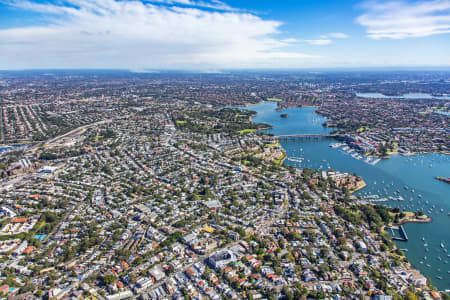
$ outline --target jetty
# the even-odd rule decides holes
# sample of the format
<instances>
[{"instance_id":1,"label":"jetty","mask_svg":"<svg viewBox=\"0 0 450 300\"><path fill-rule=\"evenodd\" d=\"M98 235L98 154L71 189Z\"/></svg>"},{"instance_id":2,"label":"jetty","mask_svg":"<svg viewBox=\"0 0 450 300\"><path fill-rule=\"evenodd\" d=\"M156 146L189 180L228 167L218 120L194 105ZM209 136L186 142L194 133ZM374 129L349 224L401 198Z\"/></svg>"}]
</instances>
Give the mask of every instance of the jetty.
<instances>
[{"instance_id":1,"label":"jetty","mask_svg":"<svg viewBox=\"0 0 450 300\"><path fill-rule=\"evenodd\" d=\"M392 234L392 238L393 240L404 241L408 241L408 236L403 226L401 225L399 226L392 226L388 227L391 229ZM395 231L398 231L399 235L400 236L396 236Z\"/></svg>"},{"instance_id":2,"label":"jetty","mask_svg":"<svg viewBox=\"0 0 450 300\"><path fill-rule=\"evenodd\" d=\"M303 162L303 158L290 157L286 159L289 161L301 163Z\"/></svg>"}]
</instances>

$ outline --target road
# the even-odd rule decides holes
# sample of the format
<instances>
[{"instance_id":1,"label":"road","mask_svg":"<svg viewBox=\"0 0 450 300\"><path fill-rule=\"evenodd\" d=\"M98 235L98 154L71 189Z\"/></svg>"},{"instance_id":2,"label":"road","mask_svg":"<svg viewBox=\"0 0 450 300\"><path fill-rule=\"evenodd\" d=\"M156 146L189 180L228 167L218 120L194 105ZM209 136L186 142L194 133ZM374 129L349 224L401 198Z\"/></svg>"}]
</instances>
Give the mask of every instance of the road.
<instances>
[{"instance_id":1,"label":"road","mask_svg":"<svg viewBox=\"0 0 450 300\"><path fill-rule=\"evenodd\" d=\"M60 139L62 139L68 136L76 134L82 134L78 132L81 132L88 128L99 125L111 122L113 120L111 119L106 119L108 120L104 120L97 122L85 125L77 128L64 134L53 138L45 142L44 141L44 146L49 145L47 144L52 144L56 142Z\"/></svg>"},{"instance_id":2,"label":"road","mask_svg":"<svg viewBox=\"0 0 450 300\"><path fill-rule=\"evenodd\" d=\"M3 99L1 99L0 108L0 119L1 135L1 143L4 144L5 142L5 133L3 117Z\"/></svg>"}]
</instances>

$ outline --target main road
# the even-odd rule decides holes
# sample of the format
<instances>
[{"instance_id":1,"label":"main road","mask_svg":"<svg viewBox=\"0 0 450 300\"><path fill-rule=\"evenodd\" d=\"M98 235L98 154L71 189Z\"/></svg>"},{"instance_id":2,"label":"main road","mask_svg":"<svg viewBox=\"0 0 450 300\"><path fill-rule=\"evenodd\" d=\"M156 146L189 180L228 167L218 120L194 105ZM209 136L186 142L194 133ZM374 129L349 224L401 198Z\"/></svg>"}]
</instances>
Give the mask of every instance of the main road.
<instances>
[{"instance_id":1,"label":"main road","mask_svg":"<svg viewBox=\"0 0 450 300\"><path fill-rule=\"evenodd\" d=\"M1 143L4 144L5 142L5 132L3 116L3 99L1 99L0 102L0 118L1 136Z\"/></svg>"}]
</instances>

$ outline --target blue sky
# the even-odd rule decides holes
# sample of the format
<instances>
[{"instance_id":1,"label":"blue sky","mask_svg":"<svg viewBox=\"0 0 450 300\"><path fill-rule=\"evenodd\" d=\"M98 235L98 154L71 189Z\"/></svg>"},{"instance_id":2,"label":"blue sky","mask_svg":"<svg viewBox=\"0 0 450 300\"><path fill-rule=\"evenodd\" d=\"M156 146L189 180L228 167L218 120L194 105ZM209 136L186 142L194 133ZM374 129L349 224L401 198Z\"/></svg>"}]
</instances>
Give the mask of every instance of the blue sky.
<instances>
[{"instance_id":1,"label":"blue sky","mask_svg":"<svg viewBox=\"0 0 450 300\"><path fill-rule=\"evenodd\" d=\"M413 1L379 0L363 1L329 0L238 1L196 0L0 0L0 69L85 68L119 68L136 70L155 69L190 69L207 71L225 69L290 68L419 67L423 66L440 67L450 67L450 0Z\"/></svg>"}]
</instances>

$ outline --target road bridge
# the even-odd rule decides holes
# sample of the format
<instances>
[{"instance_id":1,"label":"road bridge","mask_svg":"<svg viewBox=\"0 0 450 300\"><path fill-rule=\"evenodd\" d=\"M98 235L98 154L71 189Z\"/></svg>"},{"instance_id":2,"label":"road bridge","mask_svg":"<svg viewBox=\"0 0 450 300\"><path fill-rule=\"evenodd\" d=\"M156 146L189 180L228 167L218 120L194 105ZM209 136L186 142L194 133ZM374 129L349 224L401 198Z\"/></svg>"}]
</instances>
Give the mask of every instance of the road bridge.
<instances>
[{"instance_id":1,"label":"road bridge","mask_svg":"<svg viewBox=\"0 0 450 300\"><path fill-rule=\"evenodd\" d=\"M281 135L275 136L276 138L284 140L301 138L310 139L326 137L336 137L340 135L334 134L292 134L290 135Z\"/></svg>"}]
</instances>

